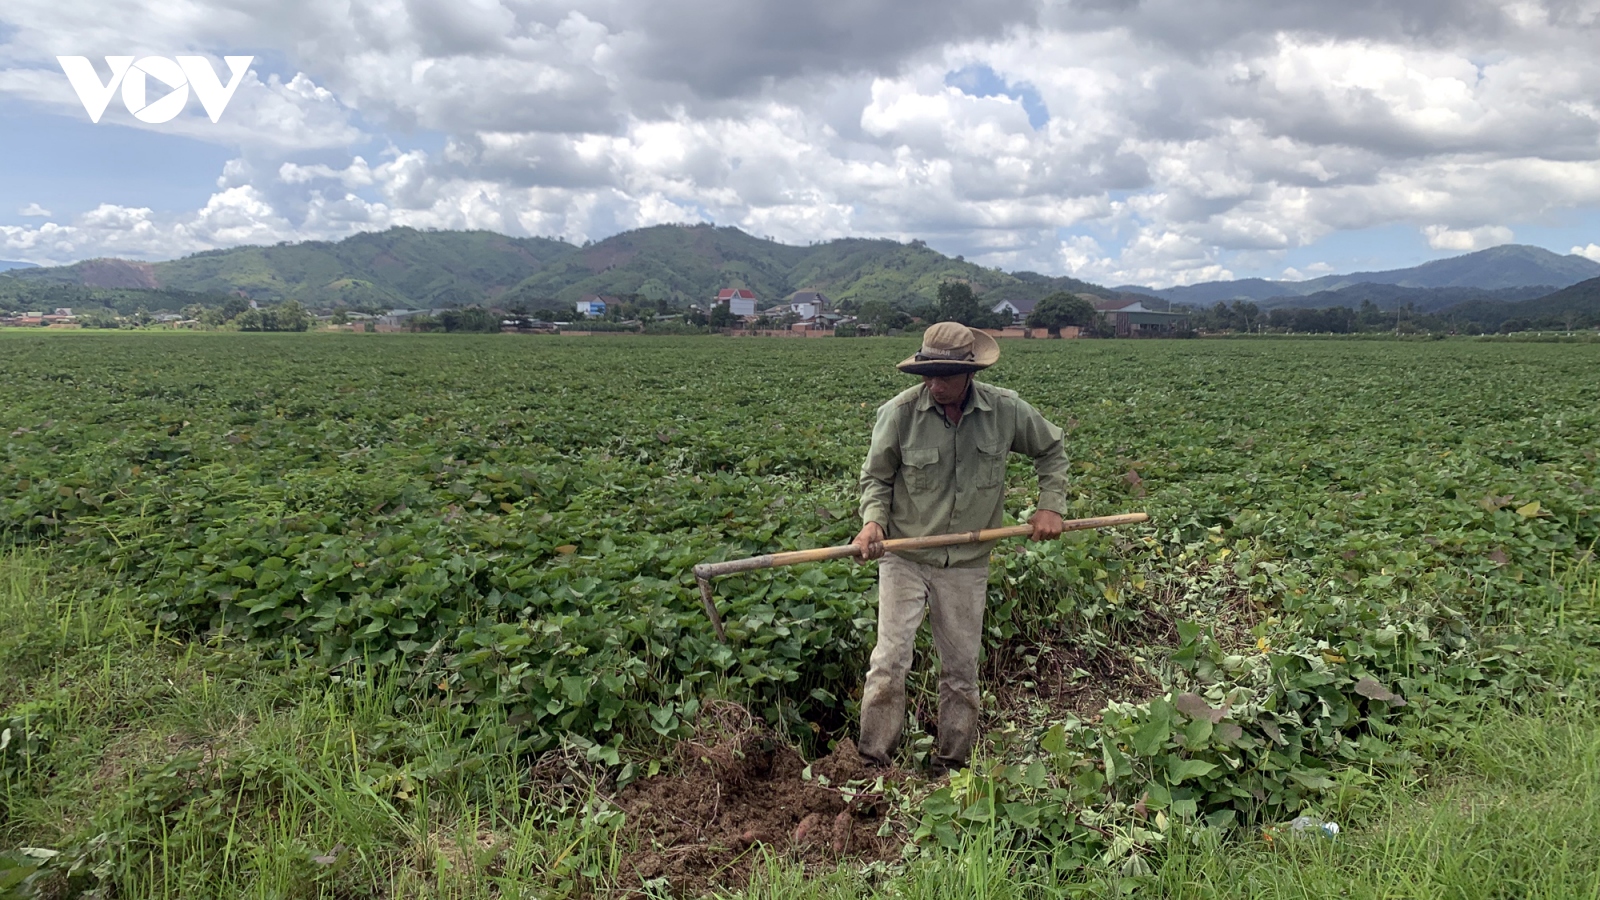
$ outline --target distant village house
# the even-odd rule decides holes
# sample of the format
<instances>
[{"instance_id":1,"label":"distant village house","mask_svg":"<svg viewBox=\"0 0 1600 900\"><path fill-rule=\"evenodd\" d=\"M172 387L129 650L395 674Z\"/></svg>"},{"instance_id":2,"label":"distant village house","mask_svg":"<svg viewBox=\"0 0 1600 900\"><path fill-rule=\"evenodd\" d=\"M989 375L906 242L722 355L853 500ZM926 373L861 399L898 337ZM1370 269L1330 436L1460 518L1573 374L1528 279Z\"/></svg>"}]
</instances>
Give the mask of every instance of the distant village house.
<instances>
[{"instance_id":1,"label":"distant village house","mask_svg":"<svg viewBox=\"0 0 1600 900\"><path fill-rule=\"evenodd\" d=\"M789 297L788 302L790 311L804 320L810 320L829 312L833 305L832 301L823 294L815 291L797 291Z\"/></svg>"},{"instance_id":2,"label":"distant village house","mask_svg":"<svg viewBox=\"0 0 1600 900\"><path fill-rule=\"evenodd\" d=\"M1022 324L1037 306L1038 301L1034 299L1017 299L1013 300L1003 300L997 303L992 307L992 311L998 314L1009 316L1015 324Z\"/></svg>"},{"instance_id":3,"label":"distant village house","mask_svg":"<svg viewBox=\"0 0 1600 900\"><path fill-rule=\"evenodd\" d=\"M402 330L409 326L409 320L415 316L428 314L429 310L409 309L393 309L388 313L379 317L376 322L376 326L379 330L394 331Z\"/></svg>"},{"instance_id":4,"label":"distant village house","mask_svg":"<svg viewBox=\"0 0 1600 900\"><path fill-rule=\"evenodd\" d=\"M824 294L814 291L799 291L790 295L786 302L768 311L768 315L792 319L789 330L801 332L831 332L845 318L832 310L833 301Z\"/></svg>"},{"instance_id":5,"label":"distant village house","mask_svg":"<svg viewBox=\"0 0 1600 900\"><path fill-rule=\"evenodd\" d=\"M1117 337L1153 336L1177 331L1187 326L1188 313L1147 308L1142 300L1108 300L1095 303L1094 307L1101 317L1112 329Z\"/></svg>"},{"instance_id":6,"label":"distant village house","mask_svg":"<svg viewBox=\"0 0 1600 900\"><path fill-rule=\"evenodd\" d=\"M592 318L605 316L608 306L608 302L615 302L617 298L604 295L588 294L577 301L575 305L576 312Z\"/></svg>"},{"instance_id":7,"label":"distant village house","mask_svg":"<svg viewBox=\"0 0 1600 900\"><path fill-rule=\"evenodd\" d=\"M742 288L736 289L728 288L720 291L714 301L716 305L727 304L731 315L743 317L756 316L757 297L752 290Z\"/></svg>"}]
</instances>

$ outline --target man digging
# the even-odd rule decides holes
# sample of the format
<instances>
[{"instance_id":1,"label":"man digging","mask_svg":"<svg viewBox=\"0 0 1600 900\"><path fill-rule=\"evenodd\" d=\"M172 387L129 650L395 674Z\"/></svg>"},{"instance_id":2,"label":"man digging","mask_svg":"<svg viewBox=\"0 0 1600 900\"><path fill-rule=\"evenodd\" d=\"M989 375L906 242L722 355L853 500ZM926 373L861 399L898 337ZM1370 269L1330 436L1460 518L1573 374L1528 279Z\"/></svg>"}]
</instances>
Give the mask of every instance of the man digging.
<instances>
[{"instance_id":1,"label":"man digging","mask_svg":"<svg viewBox=\"0 0 1600 900\"><path fill-rule=\"evenodd\" d=\"M981 707L977 679L991 542L884 554L883 540L999 527L1002 523L1006 458L1013 451L1033 458L1039 484L1038 510L1030 519L1033 540L1051 540L1062 534L1067 465L1061 432L1014 392L976 381L973 374L997 362L999 348L992 336L949 321L927 328L920 351L897 365L902 372L922 376L922 382L880 406L860 480L863 527L853 541L860 559L880 559L877 639L862 696L859 753L871 765L889 766L905 725L905 686L924 609L928 610L940 667L937 746L930 770L935 777L966 766L976 737Z\"/></svg>"}]
</instances>

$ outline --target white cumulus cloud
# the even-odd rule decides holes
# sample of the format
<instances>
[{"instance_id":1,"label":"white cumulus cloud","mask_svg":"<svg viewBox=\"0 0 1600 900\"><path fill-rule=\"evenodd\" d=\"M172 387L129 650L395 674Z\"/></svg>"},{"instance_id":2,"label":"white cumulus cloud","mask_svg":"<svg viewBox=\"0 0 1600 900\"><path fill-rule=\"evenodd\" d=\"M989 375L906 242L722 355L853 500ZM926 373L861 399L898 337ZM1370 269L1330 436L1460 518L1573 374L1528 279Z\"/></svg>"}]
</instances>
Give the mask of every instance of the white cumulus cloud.
<instances>
[{"instance_id":1,"label":"white cumulus cloud","mask_svg":"<svg viewBox=\"0 0 1600 900\"><path fill-rule=\"evenodd\" d=\"M0 99L83 120L83 109L54 60L56 54L210 55L255 53L256 62L218 125L192 107L165 126L136 122L114 98L99 135L135 128L231 148L224 171L198 172L216 191L199 209L165 209L155 194L117 210L150 208L144 217L90 210L49 224L5 226L3 247L36 262L124 252L149 258L240 242L330 238L399 224L592 238L663 221L715 221L796 243L842 236L918 238L974 261L1116 283L1185 284L1247 272L1311 278L1316 266L1285 267L1287 254L1340 232L1403 226L1441 253L1485 248L1565 212L1600 209L1600 7L1592 0L1418 0L1414 2L1267 0L1001 0L983 5L947 0L579 0L561 5L523 0L376 0L365 2L174 0L7 0L0 20ZM1001 86L1028 85L1030 102L970 80L981 70Z\"/></svg>"},{"instance_id":2,"label":"white cumulus cloud","mask_svg":"<svg viewBox=\"0 0 1600 900\"><path fill-rule=\"evenodd\" d=\"M1503 226L1486 226L1470 229L1451 229L1442 225L1430 225L1422 228L1430 247L1439 250L1464 251L1474 251L1513 242L1514 238L1512 230Z\"/></svg>"},{"instance_id":3,"label":"white cumulus cloud","mask_svg":"<svg viewBox=\"0 0 1600 900\"><path fill-rule=\"evenodd\" d=\"M1291 266L1284 269L1281 276L1282 280L1295 281L1308 280L1332 273L1335 268L1326 262L1315 262L1300 268Z\"/></svg>"}]
</instances>

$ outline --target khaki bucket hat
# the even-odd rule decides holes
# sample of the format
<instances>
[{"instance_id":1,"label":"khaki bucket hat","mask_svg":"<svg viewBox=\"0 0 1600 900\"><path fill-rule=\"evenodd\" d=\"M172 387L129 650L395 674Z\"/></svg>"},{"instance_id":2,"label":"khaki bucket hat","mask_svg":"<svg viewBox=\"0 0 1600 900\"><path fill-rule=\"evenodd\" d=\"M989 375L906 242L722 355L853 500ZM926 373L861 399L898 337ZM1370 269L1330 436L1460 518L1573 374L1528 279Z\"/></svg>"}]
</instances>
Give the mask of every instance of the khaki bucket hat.
<instances>
[{"instance_id":1,"label":"khaki bucket hat","mask_svg":"<svg viewBox=\"0 0 1600 900\"><path fill-rule=\"evenodd\" d=\"M940 322L924 331L922 347L918 352L897 365L902 372L917 375L942 376L975 372L993 365L999 359L999 347L994 338L986 333L955 322Z\"/></svg>"}]
</instances>

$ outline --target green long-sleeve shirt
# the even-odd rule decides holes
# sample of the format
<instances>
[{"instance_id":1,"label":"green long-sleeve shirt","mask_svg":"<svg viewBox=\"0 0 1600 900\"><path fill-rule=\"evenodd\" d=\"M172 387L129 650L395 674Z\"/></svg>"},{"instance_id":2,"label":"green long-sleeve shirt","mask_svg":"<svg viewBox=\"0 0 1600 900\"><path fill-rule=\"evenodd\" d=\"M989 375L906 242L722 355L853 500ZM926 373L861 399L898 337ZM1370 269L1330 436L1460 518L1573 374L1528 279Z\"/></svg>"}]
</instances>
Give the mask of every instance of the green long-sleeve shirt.
<instances>
[{"instance_id":1,"label":"green long-sleeve shirt","mask_svg":"<svg viewBox=\"0 0 1600 900\"><path fill-rule=\"evenodd\" d=\"M869 451L860 475L862 521L878 522L890 539L1001 527L1007 453L1018 452L1033 458L1039 485L1038 509L1064 513L1067 463L1062 432L1012 391L973 381L958 424L950 425L924 385L908 389L879 408ZM943 567L986 566L993 542L899 553L914 562Z\"/></svg>"}]
</instances>

